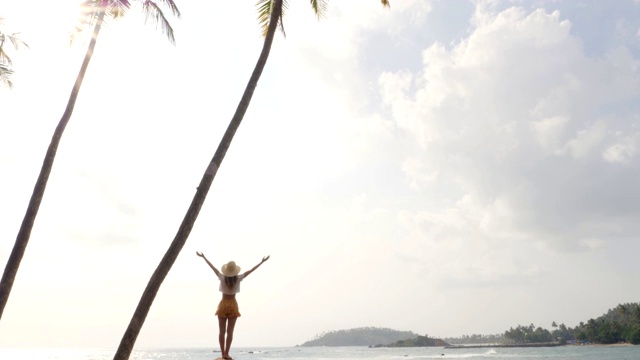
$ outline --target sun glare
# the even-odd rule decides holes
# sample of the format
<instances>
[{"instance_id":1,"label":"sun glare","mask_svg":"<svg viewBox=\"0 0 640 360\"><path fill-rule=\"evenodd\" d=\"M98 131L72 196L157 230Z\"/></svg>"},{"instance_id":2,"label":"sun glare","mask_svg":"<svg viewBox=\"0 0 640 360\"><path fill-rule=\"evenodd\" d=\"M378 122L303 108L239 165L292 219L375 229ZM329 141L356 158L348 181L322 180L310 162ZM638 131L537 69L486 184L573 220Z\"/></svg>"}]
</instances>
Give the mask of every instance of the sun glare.
<instances>
[{"instance_id":1,"label":"sun glare","mask_svg":"<svg viewBox=\"0 0 640 360\"><path fill-rule=\"evenodd\" d=\"M74 29L80 19L82 0L60 0L56 1L40 0L34 2L30 1L0 0L0 8L2 12L0 16L4 18L4 22L9 31L24 34L30 37L55 32L68 32Z\"/></svg>"}]
</instances>

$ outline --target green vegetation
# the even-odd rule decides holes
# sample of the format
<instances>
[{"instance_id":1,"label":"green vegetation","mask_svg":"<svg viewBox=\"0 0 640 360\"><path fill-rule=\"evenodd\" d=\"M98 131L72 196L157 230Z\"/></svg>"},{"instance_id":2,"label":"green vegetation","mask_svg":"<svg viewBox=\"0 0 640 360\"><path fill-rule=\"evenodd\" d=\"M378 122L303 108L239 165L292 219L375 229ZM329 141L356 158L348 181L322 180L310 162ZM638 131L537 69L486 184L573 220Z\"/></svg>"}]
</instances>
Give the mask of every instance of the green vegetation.
<instances>
[{"instance_id":1,"label":"green vegetation","mask_svg":"<svg viewBox=\"0 0 640 360\"><path fill-rule=\"evenodd\" d=\"M444 341L451 344L463 345L470 344L501 344L505 343L505 339L503 334L486 335L476 334L471 335L464 335L460 337L453 337L443 338Z\"/></svg>"},{"instance_id":2,"label":"green vegetation","mask_svg":"<svg viewBox=\"0 0 640 360\"><path fill-rule=\"evenodd\" d=\"M351 329L326 332L319 334L313 339L304 343L301 346L375 346L381 344L390 344L402 340L414 339L419 335L409 331L399 331L386 328L365 327Z\"/></svg>"},{"instance_id":3,"label":"green vegetation","mask_svg":"<svg viewBox=\"0 0 640 360\"><path fill-rule=\"evenodd\" d=\"M527 343L546 343L554 341L554 337L549 330L544 329L540 327L535 327L532 323L528 326L519 326L515 328L511 328L505 332L504 337L508 340L507 343L514 343L518 344Z\"/></svg>"},{"instance_id":4,"label":"green vegetation","mask_svg":"<svg viewBox=\"0 0 640 360\"><path fill-rule=\"evenodd\" d=\"M399 340L391 344L387 345L377 345L374 347L440 347L449 346L451 345L442 340L438 339L429 338L428 335L423 336L419 336L416 338L404 340Z\"/></svg>"},{"instance_id":5,"label":"green vegetation","mask_svg":"<svg viewBox=\"0 0 640 360\"><path fill-rule=\"evenodd\" d=\"M522 345L535 346L546 346L578 342L585 343L611 344L625 342L640 346L640 303L628 303L619 305L596 319L589 319L586 324L582 322L574 328L552 322L552 331L533 325L512 327L503 334L487 335L464 335L459 338L432 339L427 335L422 336L409 331L399 331L386 328L367 327L326 332L319 334L312 340L306 342L299 346L359 346L382 347L409 347L463 345L487 345L518 346Z\"/></svg>"},{"instance_id":6,"label":"green vegetation","mask_svg":"<svg viewBox=\"0 0 640 360\"><path fill-rule=\"evenodd\" d=\"M558 341L563 342L584 342L604 344L611 344L625 342L640 346L640 303L628 303L621 304L596 319L589 319L586 324L582 322L574 328L567 327L563 324L557 325L555 321L551 325L553 329L550 331L533 325L511 328L505 332L504 336L510 343L523 343L546 342Z\"/></svg>"}]
</instances>

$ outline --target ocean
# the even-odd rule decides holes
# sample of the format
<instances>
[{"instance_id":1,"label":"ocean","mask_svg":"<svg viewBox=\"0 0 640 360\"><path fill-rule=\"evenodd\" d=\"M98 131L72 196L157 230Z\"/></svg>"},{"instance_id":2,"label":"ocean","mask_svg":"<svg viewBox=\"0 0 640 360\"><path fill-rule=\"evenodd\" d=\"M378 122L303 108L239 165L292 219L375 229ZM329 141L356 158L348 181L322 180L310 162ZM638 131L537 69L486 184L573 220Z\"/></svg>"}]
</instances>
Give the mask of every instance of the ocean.
<instances>
[{"instance_id":1,"label":"ocean","mask_svg":"<svg viewBox=\"0 0 640 360\"><path fill-rule=\"evenodd\" d=\"M424 348L378 348L356 347L295 347L273 348L266 347L256 348L232 348L231 355L235 360L331 360L364 359L368 360L433 359L489 359L512 360L520 359L535 360L640 360L640 346L565 346L561 347L537 348L486 348L466 349ZM109 360L113 358L114 350L91 349L16 349L0 348L0 360ZM210 348L190 348L176 349L143 349L134 351L130 360L213 360L221 354Z\"/></svg>"}]
</instances>

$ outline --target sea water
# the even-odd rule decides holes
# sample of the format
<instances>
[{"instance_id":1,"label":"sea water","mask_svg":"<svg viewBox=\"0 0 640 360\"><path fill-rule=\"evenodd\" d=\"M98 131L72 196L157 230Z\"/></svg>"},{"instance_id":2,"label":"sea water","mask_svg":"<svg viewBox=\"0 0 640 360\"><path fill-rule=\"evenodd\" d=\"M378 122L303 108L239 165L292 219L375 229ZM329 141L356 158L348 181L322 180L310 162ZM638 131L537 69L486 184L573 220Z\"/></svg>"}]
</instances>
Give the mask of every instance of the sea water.
<instances>
[{"instance_id":1,"label":"sea water","mask_svg":"<svg viewBox=\"0 0 640 360\"><path fill-rule=\"evenodd\" d=\"M640 346L564 346L562 347L536 348L496 348L450 349L439 347L417 348L378 348L356 347L295 347L273 348L266 347L254 348L232 348L231 355L235 360L343 360L352 359L356 360L447 359L489 359L512 360L522 359L533 360L640 360ZM0 348L0 360L111 360L115 351L103 349L18 349ZM175 349L136 349L130 358L132 360L213 360L220 356L220 352L210 348L189 348Z\"/></svg>"}]
</instances>

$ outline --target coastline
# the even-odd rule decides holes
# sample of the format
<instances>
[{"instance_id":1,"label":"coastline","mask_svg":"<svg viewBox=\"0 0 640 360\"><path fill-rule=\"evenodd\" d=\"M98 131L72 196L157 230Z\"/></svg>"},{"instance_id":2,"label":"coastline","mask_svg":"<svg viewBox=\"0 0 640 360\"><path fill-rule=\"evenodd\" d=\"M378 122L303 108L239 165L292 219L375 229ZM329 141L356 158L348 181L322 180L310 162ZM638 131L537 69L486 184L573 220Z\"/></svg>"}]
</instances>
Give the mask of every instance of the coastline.
<instances>
[{"instance_id":1,"label":"coastline","mask_svg":"<svg viewBox=\"0 0 640 360\"><path fill-rule=\"evenodd\" d=\"M628 347L638 346L630 343L625 343L605 344L596 344L590 343L592 344L567 344L566 346L590 347L625 347L630 346Z\"/></svg>"},{"instance_id":2,"label":"coastline","mask_svg":"<svg viewBox=\"0 0 640 360\"><path fill-rule=\"evenodd\" d=\"M637 346L630 343L602 344L596 344L592 343L588 344L572 344L550 343L532 343L530 344L492 344L470 345L452 345L443 347L446 349L462 349L485 348L526 348L549 347L569 346L574 347L630 347Z\"/></svg>"},{"instance_id":3,"label":"coastline","mask_svg":"<svg viewBox=\"0 0 640 360\"><path fill-rule=\"evenodd\" d=\"M549 347L553 347L564 346L564 344L558 343L531 343L527 344L493 344L471 345L453 345L443 347L446 349L463 349L484 348L530 348Z\"/></svg>"}]
</instances>

